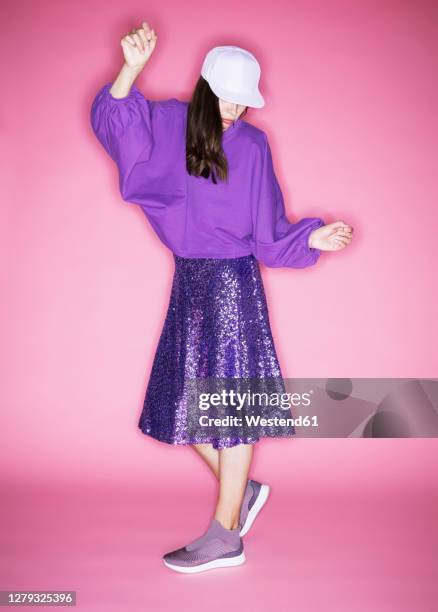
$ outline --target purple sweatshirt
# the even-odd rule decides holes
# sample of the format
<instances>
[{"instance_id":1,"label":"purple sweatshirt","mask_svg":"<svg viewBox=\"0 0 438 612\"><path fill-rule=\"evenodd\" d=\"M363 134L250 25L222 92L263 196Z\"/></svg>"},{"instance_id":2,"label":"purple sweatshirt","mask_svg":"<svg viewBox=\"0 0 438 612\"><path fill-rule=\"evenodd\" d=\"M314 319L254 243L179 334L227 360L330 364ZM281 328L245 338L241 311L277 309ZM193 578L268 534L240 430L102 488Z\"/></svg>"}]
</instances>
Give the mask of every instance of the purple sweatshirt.
<instances>
[{"instance_id":1,"label":"purple sweatshirt","mask_svg":"<svg viewBox=\"0 0 438 612\"><path fill-rule=\"evenodd\" d=\"M108 92L113 83L107 83L97 93L91 107L91 125L98 139L117 165L120 191L123 200L140 206L162 242L177 256L199 258L232 258L252 254L266 266L302 268L315 264L319 258L320 250L308 247L308 234L325 223L321 218L304 218L296 223L290 223L286 217L283 196L274 171L270 147L265 132L240 118L222 133L222 146L228 162L229 174L228 181L214 184L212 180L190 175L186 170L185 145L188 103L174 98L157 101L146 99L134 84L126 97L116 99Z\"/></svg>"}]
</instances>

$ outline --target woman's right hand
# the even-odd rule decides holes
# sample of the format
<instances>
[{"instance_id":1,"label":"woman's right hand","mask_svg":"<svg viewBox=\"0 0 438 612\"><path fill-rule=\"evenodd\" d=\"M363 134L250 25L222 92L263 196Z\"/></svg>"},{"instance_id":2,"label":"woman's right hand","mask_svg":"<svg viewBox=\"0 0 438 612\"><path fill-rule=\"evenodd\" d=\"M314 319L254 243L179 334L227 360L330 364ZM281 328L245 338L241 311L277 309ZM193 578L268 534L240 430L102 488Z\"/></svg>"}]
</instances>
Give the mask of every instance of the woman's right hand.
<instances>
[{"instance_id":1,"label":"woman's right hand","mask_svg":"<svg viewBox=\"0 0 438 612\"><path fill-rule=\"evenodd\" d=\"M158 36L156 35L154 30L150 28L148 22L142 22L142 27L133 29L121 39L120 43L122 47L126 65L131 68L142 68L147 62L151 56L155 48Z\"/></svg>"}]
</instances>

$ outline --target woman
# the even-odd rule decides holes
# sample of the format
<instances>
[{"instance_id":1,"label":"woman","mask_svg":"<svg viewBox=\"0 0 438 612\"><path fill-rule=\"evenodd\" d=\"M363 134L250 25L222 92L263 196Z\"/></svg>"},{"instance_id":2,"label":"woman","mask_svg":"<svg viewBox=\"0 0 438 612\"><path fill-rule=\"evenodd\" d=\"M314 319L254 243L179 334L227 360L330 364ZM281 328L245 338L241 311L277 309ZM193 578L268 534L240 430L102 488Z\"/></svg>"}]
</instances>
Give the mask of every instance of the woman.
<instances>
[{"instance_id":1,"label":"woman","mask_svg":"<svg viewBox=\"0 0 438 612\"><path fill-rule=\"evenodd\" d=\"M321 218L305 218L292 225L286 218L282 194L275 175L270 147L265 132L242 120L249 107L260 108L265 104L259 89L260 67L252 53L235 46L214 47L206 56L190 103L173 98L157 101L146 99L134 83L156 48L158 36L146 21L121 39L125 63L115 81L102 86L92 103L91 124L97 137L117 165L122 199L140 206L161 240L173 253L175 268L168 310L155 356L138 426L144 433L169 444L190 444L219 480L218 503L208 528L199 538L163 556L164 565L176 571L191 573L213 568L239 565L245 561L242 539L268 498L269 486L248 478L254 445L263 436L294 436L294 425L254 428L211 423L207 428L200 425L199 405L191 400L189 383L209 380L213 383L252 379L262 386L284 391L283 381L271 332L259 261L268 266L302 268L316 263L321 251L341 250L352 240L352 228L341 221L326 226Z\"/></svg>"}]
</instances>

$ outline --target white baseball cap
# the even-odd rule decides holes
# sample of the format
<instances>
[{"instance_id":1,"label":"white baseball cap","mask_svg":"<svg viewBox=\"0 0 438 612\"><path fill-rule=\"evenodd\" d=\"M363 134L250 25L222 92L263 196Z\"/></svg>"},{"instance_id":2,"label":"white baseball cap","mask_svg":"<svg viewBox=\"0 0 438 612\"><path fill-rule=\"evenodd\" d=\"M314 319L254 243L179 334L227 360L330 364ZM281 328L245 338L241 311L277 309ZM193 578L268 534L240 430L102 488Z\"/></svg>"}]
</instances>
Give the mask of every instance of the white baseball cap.
<instances>
[{"instance_id":1,"label":"white baseball cap","mask_svg":"<svg viewBox=\"0 0 438 612\"><path fill-rule=\"evenodd\" d=\"M235 46L218 46L211 49L206 55L201 70L201 74L208 83L215 95L226 101L250 107L261 108L265 105L264 99L258 88L261 72L260 66L253 54L242 48Z\"/></svg>"}]
</instances>

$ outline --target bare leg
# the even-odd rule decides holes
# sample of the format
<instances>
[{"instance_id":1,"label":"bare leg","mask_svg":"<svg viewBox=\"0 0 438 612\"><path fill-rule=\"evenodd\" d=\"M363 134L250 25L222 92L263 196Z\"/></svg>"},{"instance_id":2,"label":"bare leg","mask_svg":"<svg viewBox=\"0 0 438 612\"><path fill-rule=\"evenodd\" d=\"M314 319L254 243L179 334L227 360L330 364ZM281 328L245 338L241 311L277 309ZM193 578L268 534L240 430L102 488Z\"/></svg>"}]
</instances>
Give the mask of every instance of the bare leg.
<instances>
[{"instance_id":1,"label":"bare leg","mask_svg":"<svg viewBox=\"0 0 438 612\"><path fill-rule=\"evenodd\" d=\"M233 447L222 449L219 451L219 494L218 501L214 518L222 524L226 529L236 529L239 525L240 510L246 486L250 466L253 454L253 444L239 444Z\"/></svg>"},{"instance_id":2,"label":"bare leg","mask_svg":"<svg viewBox=\"0 0 438 612\"><path fill-rule=\"evenodd\" d=\"M253 444L240 444L233 447L220 450L213 448L212 444L192 444L193 448L202 458L219 481L219 494L216 508L215 517L225 528L232 529L238 526L241 505L246 486L250 466L253 454Z\"/></svg>"},{"instance_id":3,"label":"bare leg","mask_svg":"<svg viewBox=\"0 0 438 612\"><path fill-rule=\"evenodd\" d=\"M207 443L203 444L193 444L192 448L198 453L208 466L216 477L219 478L219 451L213 447L211 443Z\"/></svg>"}]
</instances>

